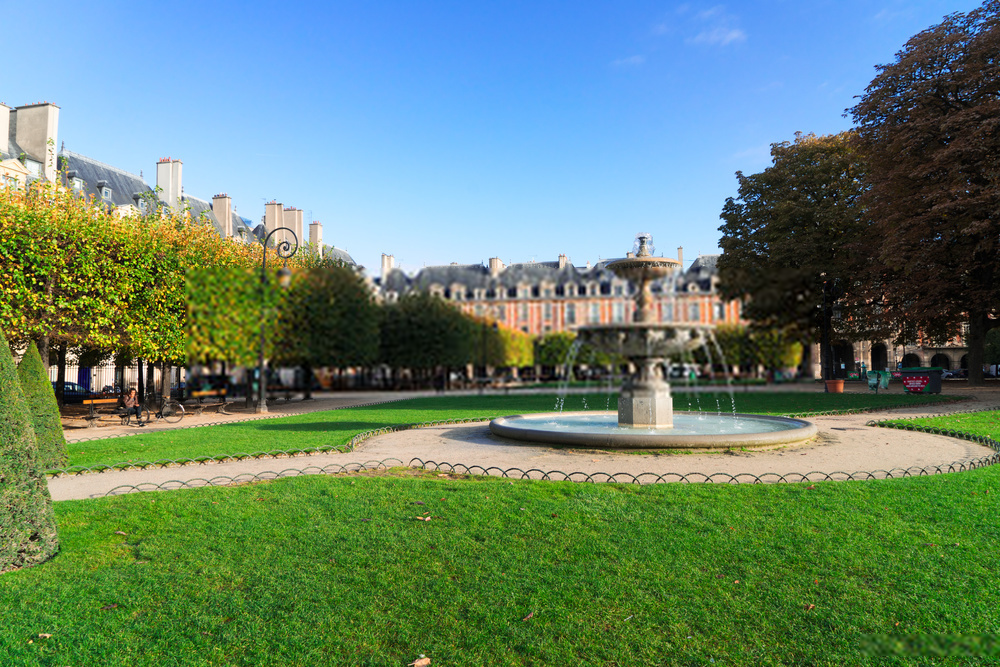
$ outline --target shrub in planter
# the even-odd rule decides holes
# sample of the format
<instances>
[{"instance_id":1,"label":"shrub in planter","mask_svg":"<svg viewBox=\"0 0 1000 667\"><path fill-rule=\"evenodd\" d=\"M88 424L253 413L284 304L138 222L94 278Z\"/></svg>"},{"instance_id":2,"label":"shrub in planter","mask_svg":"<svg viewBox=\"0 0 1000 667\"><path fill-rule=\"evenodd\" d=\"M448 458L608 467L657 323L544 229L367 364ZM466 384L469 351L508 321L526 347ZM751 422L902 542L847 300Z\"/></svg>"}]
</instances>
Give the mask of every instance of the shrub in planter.
<instances>
[{"instance_id":1,"label":"shrub in planter","mask_svg":"<svg viewBox=\"0 0 1000 667\"><path fill-rule=\"evenodd\" d=\"M11 352L4 336L0 331L0 572L40 563L53 555L59 547L51 499L39 459L30 412L23 395Z\"/></svg>"},{"instance_id":2,"label":"shrub in planter","mask_svg":"<svg viewBox=\"0 0 1000 667\"><path fill-rule=\"evenodd\" d=\"M35 344L31 343L17 368L22 391L30 412L35 435L39 462L43 469L59 468L65 466L67 459L66 443L54 390Z\"/></svg>"}]
</instances>

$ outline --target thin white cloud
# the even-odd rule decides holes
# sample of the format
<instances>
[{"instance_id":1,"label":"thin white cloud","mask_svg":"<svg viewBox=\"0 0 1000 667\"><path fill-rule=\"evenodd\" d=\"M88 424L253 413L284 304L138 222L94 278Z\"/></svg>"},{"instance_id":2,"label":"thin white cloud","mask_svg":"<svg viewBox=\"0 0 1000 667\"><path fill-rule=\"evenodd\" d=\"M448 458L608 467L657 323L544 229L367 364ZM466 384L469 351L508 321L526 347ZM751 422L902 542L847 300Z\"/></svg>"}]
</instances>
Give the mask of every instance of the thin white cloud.
<instances>
[{"instance_id":1,"label":"thin white cloud","mask_svg":"<svg viewBox=\"0 0 1000 667\"><path fill-rule=\"evenodd\" d=\"M724 46L745 41L747 36L743 30L736 28L728 28L720 26L699 33L689 41L693 43L700 44Z\"/></svg>"},{"instance_id":2,"label":"thin white cloud","mask_svg":"<svg viewBox=\"0 0 1000 667\"><path fill-rule=\"evenodd\" d=\"M691 35L684 41L690 44L722 47L743 42L748 39L748 34L741 28L739 19L736 15L729 13L724 5L716 5L697 11L692 12L691 4L686 3L679 6L676 11L677 15L683 17L681 29ZM653 26L653 34L664 35L675 30L669 21L663 21Z\"/></svg>"},{"instance_id":3,"label":"thin white cloud","mask_svg":"<svg viewBox=\"0 0 1000 667\"><path fill-rule=\"evenodd\" d=\"M645 57L641 55L635 55L623 58L612 61L611 65L618 67L633 67L642 65L645 61Z\"/></svg>"}]
</instances>

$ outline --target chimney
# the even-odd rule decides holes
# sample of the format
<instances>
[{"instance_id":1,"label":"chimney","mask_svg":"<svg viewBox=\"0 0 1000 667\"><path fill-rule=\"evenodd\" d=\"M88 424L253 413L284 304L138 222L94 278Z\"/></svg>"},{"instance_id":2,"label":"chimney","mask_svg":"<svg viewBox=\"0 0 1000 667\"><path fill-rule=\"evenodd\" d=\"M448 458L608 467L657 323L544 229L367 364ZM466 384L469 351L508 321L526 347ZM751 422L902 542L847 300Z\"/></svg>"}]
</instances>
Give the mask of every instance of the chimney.
<instances>
[{"instance_id":1,"label":"chimney","mask_svg":"<svg viewBox=\"0 0 1000 667\"><path fill-rule=\"evenodd\" d=\"M232 212L231 198L225 193L221 193L214 196L212 202L212 210L215 216L221 225L223 238L228 238L233 235Z\"/></svg>"},{"instance_id":2,"label":"chimney","mask_svg":"<svg viewBox=\"0 0 1000 667\"><path fill-rule=\"evenodd\" d=\"M9 121L12 116L8 115L9 136L13 135L16 142L29 157L42 163L42 175L50 182L57 180L57 142L59 106L45 102L39 104L27 105L16 108L13 115L13 125Z\"/></svg>"},{"instance_id":3,"label":"chimney","mask_svg":"<svg viewBox=\"0 0 1000 667\"><path fill-rule=\"evenodd\" d=\"M0 102L0 152L5 153L9 152L10 123L11 119L11 108Z\"/></svg>"},{"instance_id":4,"label":"chimney","mask_svg":"<svg viewBox=\"0 0 1000 667\"><path fill-rule=\"evenodd\" d=\"M679 246L677 250L677 258L681 265L681 269L683 269L683 247Z\"/></svg>"},{"instance_id":5,"label":"chimney","mask_svg":"<svg viewBox=\"0 0 1000 667\"><path fill-rule=\"evenodd\" d=\"M283 226L291 230L295 235L295 239L301 248L306 242L303 227L303 211L294 207L288 207L283 209L282 216ZM278 235L283 240L291 240L291 235L285 232Z\"/></svg>"},{"instance_id":6,"label":"chimney","mask_svg":"<svg viewBox=\"0 0 1000 667\"><path fill-rule=\"evenodd\" d=\"M497 257L491 257L488 262L488 266L489 272L492 277L497 277L499 274L505 267L504 263Z\"/></svg>"},{"instance_id":7,"label":"chimney","mask_svg":"<svg viewBox=\"0 0 1000 667\"><path fill-rule=\"evenodd\" d=\"M380 274L383 285L389 274L394 268L394 256L382 253L381 258L381 272Z\"/></svg>"},{"instance_id":8,"label":"chimney","mask_svg":"<svg viewBox=\"0 0 1000 667\"><path fill-rule=\"evenodd\" d=\"M312 221L309 226L309 245L313 250L315 252L319 254L322 252L322 223L319 221Z\"/></svg>"},{"instance_id":9,"label":"chimney","mask_svg":"<svg viewBox=\"0 0 1000 667\"><path fill-rule=\"evenodd\" d=\"M631 251L630 251L626 253L626 258L635 258L635 253Z\"/></svg>"},{"instance_id":10,"label":"chimney","mask_svg":"<svg viewBox=\"0 0 1000 667\"><path fill-rule=\"evenodd\" d=\"M560 254L558 258L558 269L562 269L566 267L568 263L568 257L564 254Z\"/></svg>"},{"instance_id":11,"label":"chimney","mask_svg":"<svg viewBox=\"0 0 1000 667\"><path fill-rule=\"evenodd\" d=\"M182 161L167 157L160 159L157 163L156 184L161 190L159 199L176 212L181 211L180 202L182 195Z\"/></svg>"},{"instance_id":12,"label":"chimney","mask_svg":"<svg viewBox=\"0 0 1000 667\"><path fill-rule=\"evenodd\" d=\"M265 229L268 234L279 227L283 226L283 209L282 204L273 200L265 204L265 212L264 221Z\"/></svg>"}]
</instances>

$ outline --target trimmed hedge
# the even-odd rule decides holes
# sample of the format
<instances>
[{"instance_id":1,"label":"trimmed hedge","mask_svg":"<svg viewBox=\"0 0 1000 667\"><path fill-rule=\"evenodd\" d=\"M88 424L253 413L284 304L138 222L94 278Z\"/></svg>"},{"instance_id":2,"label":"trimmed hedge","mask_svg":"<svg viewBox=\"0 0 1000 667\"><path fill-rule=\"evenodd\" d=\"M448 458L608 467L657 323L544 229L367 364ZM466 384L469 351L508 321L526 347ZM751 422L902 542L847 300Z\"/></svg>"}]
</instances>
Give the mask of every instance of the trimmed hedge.
<instances>
[{"instance_id":1,"label":"trimmed hedge","mask_svg":"<svg viewBox=\"0 0 1000 667\"><path fill-rule=\"evenodd\" d=\"M30 413L23 395L11 352L2 331L0 331L0 572L40 563L53 555L59 548L51 498L39 459Z\"/></svg>"},{"instance_id":2,"label":"trimmed hedge","mask_svg":"<svg viewBox=\"0 0 1000 667\"><path fill-rule=\"evenodd\" d=\"M66 444L58 406L54 390L35 344L31 342L17 369L23 395L27 403L32 419L40 465L44 469L52 469L64 467L68 460Z\"/></svg>"}]
</instances>

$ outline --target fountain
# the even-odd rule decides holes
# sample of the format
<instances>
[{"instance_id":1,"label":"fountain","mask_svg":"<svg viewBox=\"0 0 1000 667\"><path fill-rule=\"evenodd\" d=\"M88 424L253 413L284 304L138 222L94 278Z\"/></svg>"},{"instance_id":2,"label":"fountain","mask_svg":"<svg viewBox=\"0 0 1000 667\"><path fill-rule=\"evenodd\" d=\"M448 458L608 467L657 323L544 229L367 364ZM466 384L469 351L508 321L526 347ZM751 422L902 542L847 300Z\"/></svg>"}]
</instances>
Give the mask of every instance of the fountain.
<instances>
[{"instance_id":1,"label":"fountain","mask_svg":"<svg viewBox=\"0 0 1000 667\"><path fill-rule=\"evenodd\" d=\"M597 447L628 448L700 448L772 446L800 442L814 437L816 426L801 420L758 415L689 413L674 414L670 386L663 376L662 367L668 359L682 358L709 342L713 326L709 325L658 322L651 287L653 281L667 277L681 266L678 260L653 256L650 234L639 234L633 253L624 259L608 262L606 268L636 286L636 308L631 322L585 326L578 330L578 340L599 350L623 355L639 370L624 382L619 395L617 415L611 412L549 413L503 417L491 421L490 429L495 435L525 441Z\"/></svg>"}]
</instances>

